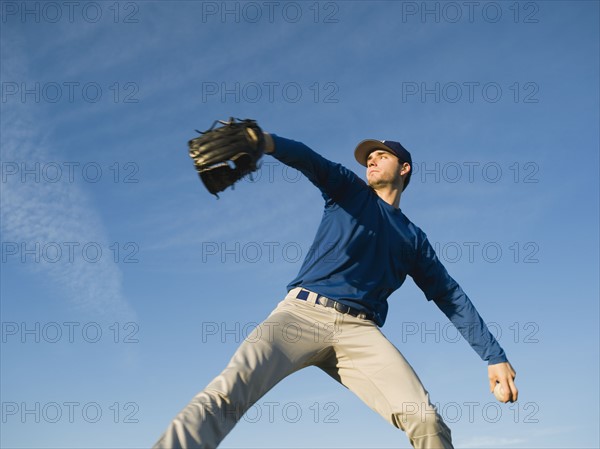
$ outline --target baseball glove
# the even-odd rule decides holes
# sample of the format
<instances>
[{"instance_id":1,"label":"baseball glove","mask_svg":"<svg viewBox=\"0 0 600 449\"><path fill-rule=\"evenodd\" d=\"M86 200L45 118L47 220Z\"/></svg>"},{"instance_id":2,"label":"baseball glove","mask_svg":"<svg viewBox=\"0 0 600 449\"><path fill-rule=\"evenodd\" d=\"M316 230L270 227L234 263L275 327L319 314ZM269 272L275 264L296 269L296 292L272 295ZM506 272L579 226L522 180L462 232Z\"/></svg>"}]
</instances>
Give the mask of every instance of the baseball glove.
<instances>
[{"instance_id":1,"label":"baseball glove","mask_svg":"<svg viewBox=\"0 0 600 449\"><path fill-rule=\"evenodd\" d=\"M264 136L262 131L255 121L249 119L241 120L232 118L228 121L216 120L209 130L202 132L198 131L201 135L188 142L190 156L193 160L196 169L203 183L209 192L216 195L230 186L242 178L258 169L257 164L264 151ZM224 126L215 128L218 122Z\"/></svg>"}]
</instances>

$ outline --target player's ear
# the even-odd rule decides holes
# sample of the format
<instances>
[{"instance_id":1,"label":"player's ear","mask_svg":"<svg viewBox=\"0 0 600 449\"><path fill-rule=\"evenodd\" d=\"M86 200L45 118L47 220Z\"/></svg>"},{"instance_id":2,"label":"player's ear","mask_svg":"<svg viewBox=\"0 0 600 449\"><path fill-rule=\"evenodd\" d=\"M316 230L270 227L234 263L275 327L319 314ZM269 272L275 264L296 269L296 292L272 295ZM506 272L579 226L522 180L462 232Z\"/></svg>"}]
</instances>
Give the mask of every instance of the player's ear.
<instances>
[{"instance_id":1,"label":"player's ear","mask_svg":"<svg viewBox=\"0 0 600 449\"><path fill-rule=\"evenodd\" d=\"M401 175L405 175L409 173L412 169L411 165L409 163L405 162L404 161L401 165L400 173Z\"/></svg>"}]
</instances>

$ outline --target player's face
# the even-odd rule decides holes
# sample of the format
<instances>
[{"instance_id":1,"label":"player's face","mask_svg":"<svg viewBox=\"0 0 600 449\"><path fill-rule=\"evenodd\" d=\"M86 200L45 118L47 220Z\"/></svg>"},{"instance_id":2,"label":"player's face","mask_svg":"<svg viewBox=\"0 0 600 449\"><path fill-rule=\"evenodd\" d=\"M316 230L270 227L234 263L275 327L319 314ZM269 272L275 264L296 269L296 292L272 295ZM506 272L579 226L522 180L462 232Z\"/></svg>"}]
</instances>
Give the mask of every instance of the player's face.
<instances>
[{"instance_id":1,"label":"player's face","mask_svg":"<svg viewBox=\"0 0 600 449\"><path fill-rule=\"evenodd\" d=\"M401 178L400 174L401 166L399 159L394 155L388 152L381 150L375 150L368 155L367 162L367 182L371 187L376 188L385 185L401 185Z\"/></svg>"}]
</instances>

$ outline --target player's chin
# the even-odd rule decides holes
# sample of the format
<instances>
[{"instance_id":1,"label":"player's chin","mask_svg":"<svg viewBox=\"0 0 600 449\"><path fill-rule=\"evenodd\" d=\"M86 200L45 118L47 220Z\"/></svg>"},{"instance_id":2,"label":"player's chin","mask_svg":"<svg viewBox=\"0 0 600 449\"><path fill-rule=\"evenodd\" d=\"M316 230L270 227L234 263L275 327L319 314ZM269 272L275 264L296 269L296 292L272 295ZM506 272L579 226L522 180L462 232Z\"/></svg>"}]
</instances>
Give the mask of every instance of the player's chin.
<instances>
[{"instance_id":1,"label":"player's chin","mask_svg":"<svg viewBox=\"0 0 600 449\"><path fill-rule=\"evenodd\" d=\"M372 187L376 184L381 184L381 177L378 173L374 172L372 172L367 174L367 183Z\"/></svg>"},{"instance_id":2,"label":"player's chin","mask_svg":"<svg viewBox=\"0 0 600 449\"><path fill-rule=\"evenodd\" d=\"M390 180L389 180L377 173L371 173L367 178L367 182L369 186L375 189L378 188L385 186L389 184L390 184Z\"/></svg>"}]
</instances>

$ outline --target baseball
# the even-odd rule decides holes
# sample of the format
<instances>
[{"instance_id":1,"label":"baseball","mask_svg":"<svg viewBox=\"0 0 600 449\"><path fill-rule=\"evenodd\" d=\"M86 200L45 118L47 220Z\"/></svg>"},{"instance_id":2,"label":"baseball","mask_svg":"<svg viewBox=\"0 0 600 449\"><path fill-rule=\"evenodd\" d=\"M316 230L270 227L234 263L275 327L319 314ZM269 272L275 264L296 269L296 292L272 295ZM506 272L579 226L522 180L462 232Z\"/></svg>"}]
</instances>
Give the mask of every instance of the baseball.
<instances>
[{"instance_id":1,"label":"baseball","mask_svg":"<svg viewBox=\"0 0 600 449\"><path fill-rule=\"evenodd\" d=\"M494 395L498 401L503 402L504 392L504 390L501 384L499 383L498 382L495 386L494 391L493 390Z\"/></svg>"}]
</instances>

